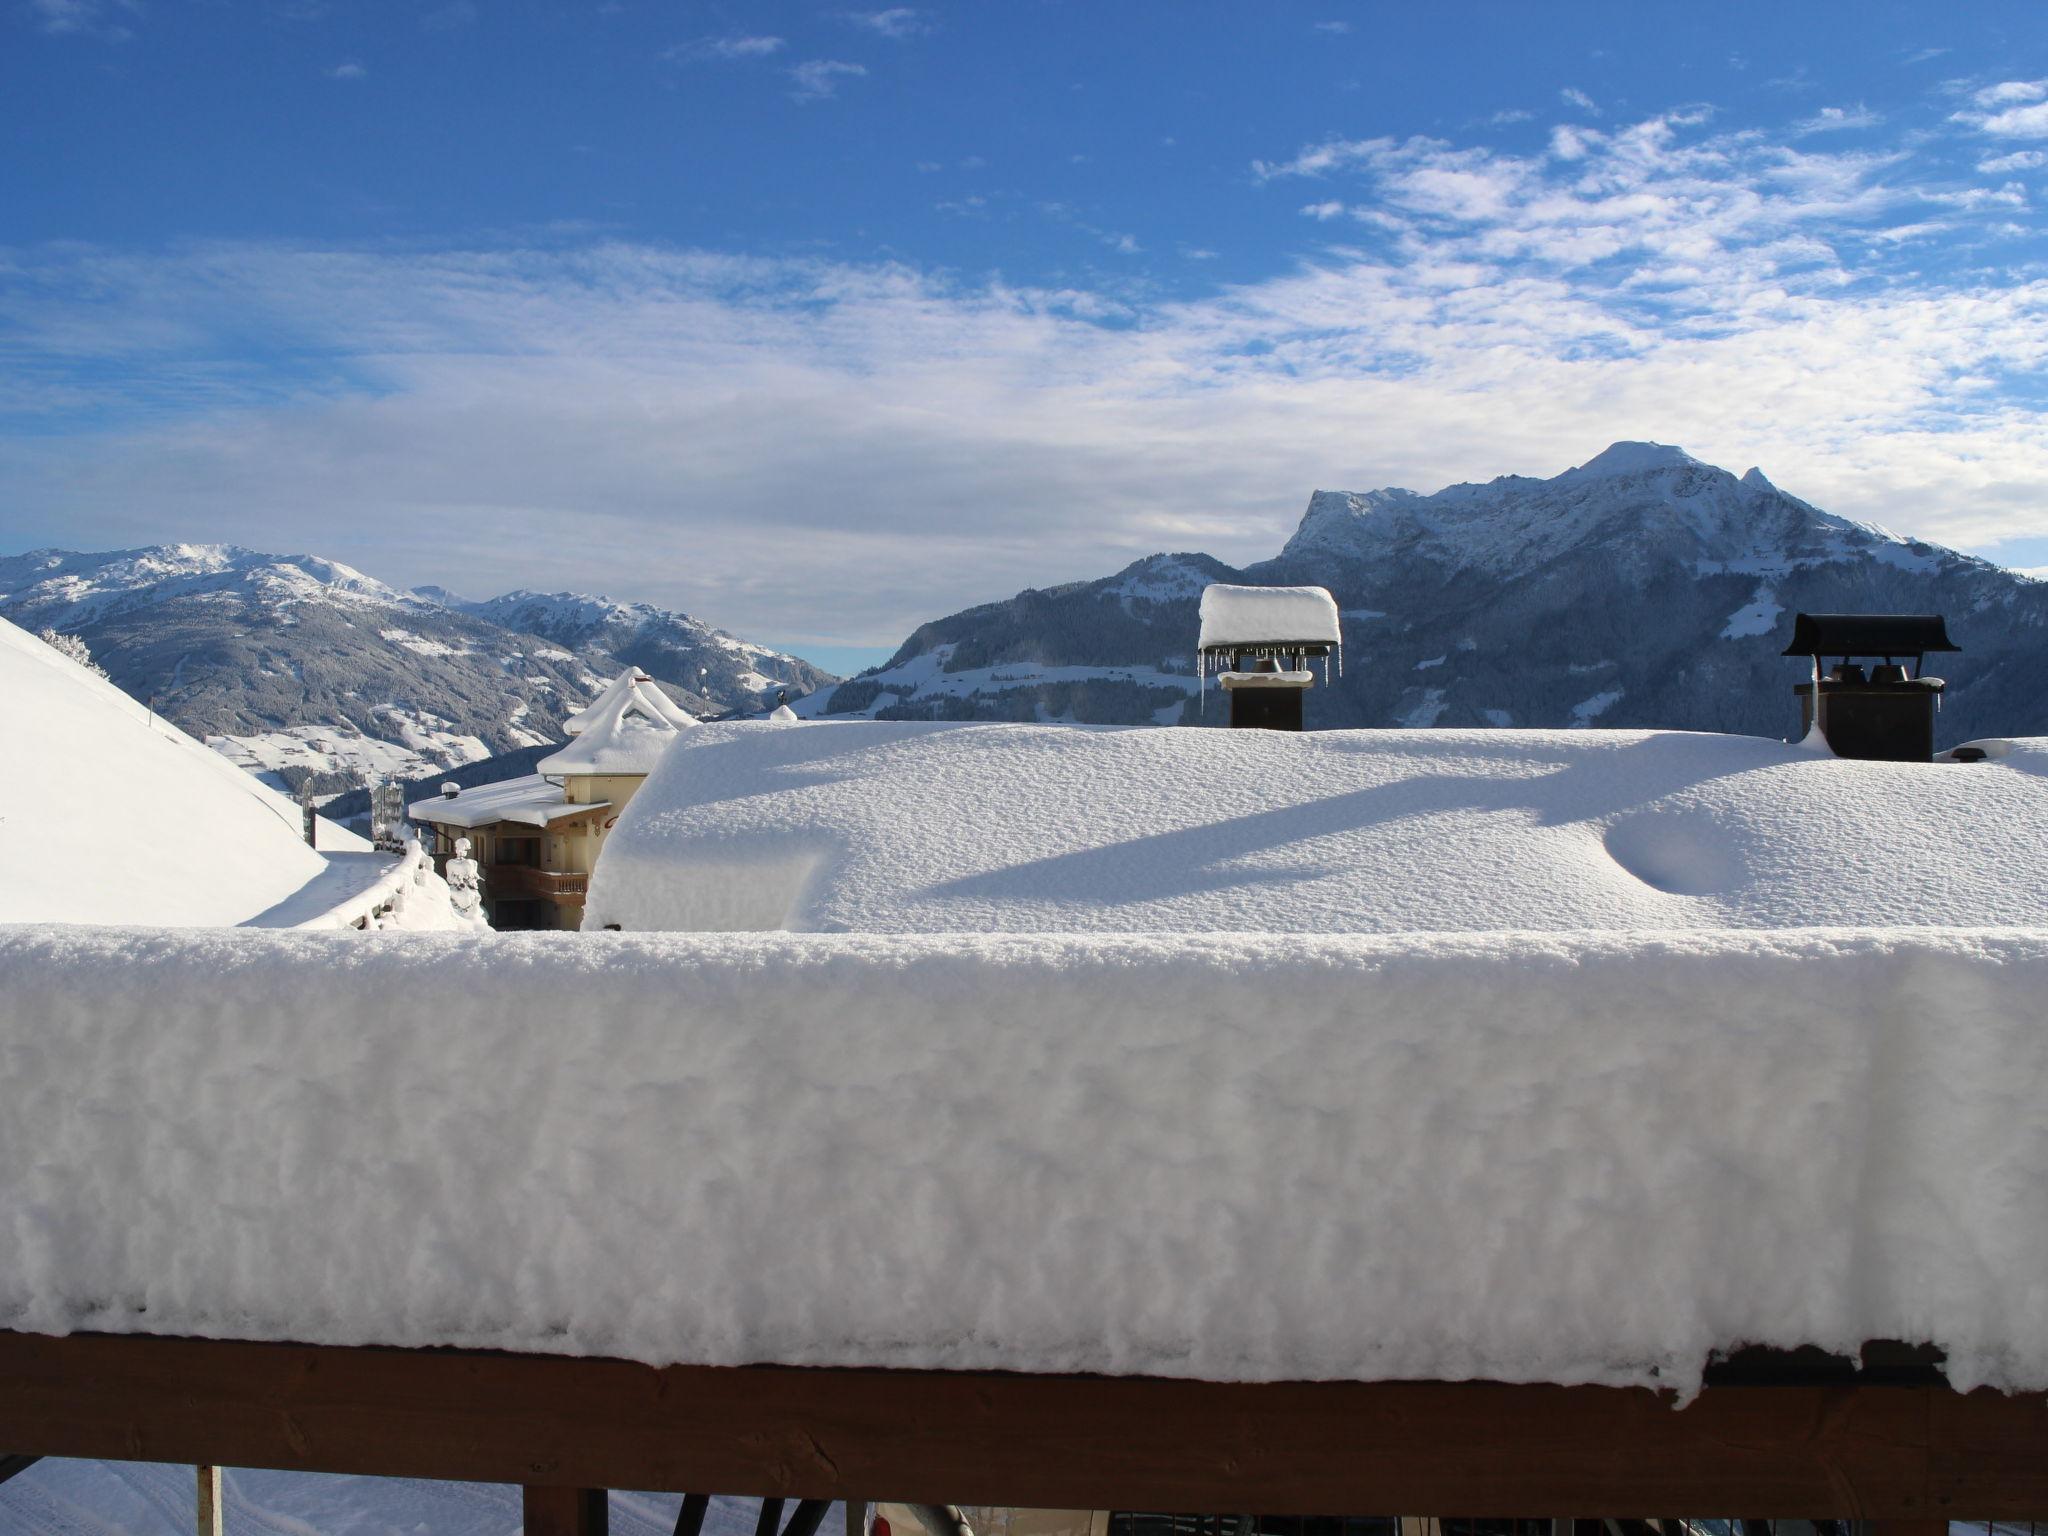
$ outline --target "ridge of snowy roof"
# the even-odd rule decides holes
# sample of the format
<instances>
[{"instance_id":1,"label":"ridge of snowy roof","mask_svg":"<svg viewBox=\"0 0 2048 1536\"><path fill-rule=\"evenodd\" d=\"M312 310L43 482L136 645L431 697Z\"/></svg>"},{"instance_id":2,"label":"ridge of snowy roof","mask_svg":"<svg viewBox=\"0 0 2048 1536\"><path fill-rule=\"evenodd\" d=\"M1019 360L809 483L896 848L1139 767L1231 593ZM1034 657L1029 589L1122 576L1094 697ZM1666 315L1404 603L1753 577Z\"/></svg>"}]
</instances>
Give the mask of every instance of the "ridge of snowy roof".
<instances>
[{"instance_id":1,"label":"ridge of snowy roof","mask_svg":"<svg viewBox=\"0 0 2048 1536\"><path fill-rule=\"evenodd\" d=\"M698 721L667 698L649 678L629 667L588 707L564 724L574 734L569 744L535 765L541 774L644 774L650 772L684 727L697 727Z\"/></svg>"},{"instance_id":2,"label":"ridge of snowy roof","mask_svg":"<svg viewBox=\"0 0 2048 1536\"><path fill-rule=\"evenodd\" d=\"M1336 645L1342 642L1337 604L1327 589L1319 586L1255 586L1214 583L1205 588L1200 599L1199 649L1221 646L1293 642Z\"/></svg>"},{"instance_id":3,"label":"ridge of snowy roof","mask_svg":"<svg viewBox=\"0 0 2048 1536\"><path fill-rule=\"evenodd\" d=\"M566 717L563 723L564 732L573 737L584 732L591 723L610 714L625 698L627 708L638 707L643 714L681 728L698 723L695 717L674 703L649 676L630 666L620 673L588 706Z\"/></svg>"}]
</instances>

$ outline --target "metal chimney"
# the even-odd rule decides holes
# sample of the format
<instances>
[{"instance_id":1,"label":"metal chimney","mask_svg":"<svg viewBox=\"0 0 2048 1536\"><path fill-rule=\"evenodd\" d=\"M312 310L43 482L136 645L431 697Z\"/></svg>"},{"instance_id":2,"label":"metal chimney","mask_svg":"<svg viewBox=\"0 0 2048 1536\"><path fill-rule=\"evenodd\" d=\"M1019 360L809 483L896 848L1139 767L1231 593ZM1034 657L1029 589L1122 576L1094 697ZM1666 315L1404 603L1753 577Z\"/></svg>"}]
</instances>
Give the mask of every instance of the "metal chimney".
<instances>
[{"instance_id":1,"label":"metal chimney","mask_svg":"<svg viewBox=\"0 0 2048 1536\"><path fill-rule=\"evenodd\" d=\"M1336 603L1322 587L1256 587L1212 583L1201 595L1197 671L1204 682L1213 670L1229 702L1230 727L1301 731L1304 727L1304 700L1315 679L1309 660L1323 658L1327 677L1330 657L1336 656L1341 674L1341 634Z\"/></svg>"},{"instance_id":2,"label":"metal chimney","mask_svg":"<svg viewBox=\"0 0 2048 1536\"><path fill-rule=\"evenodd\" d=\"M1783 655L1811 657L1812 678L1794 688L1801 701L1803 736L1817 726L1830 749L1839 757L1867 760L1930 762L1934 752L1934 717L1946 681L1921 675L1925 654L1960 651L1949 638L1941 615L1798 615L1792 639ZM1826 657L1839 658L1833 668L1823 670ZM1866 670L1858 659L1875 663ZM1911 675L1903 663L1912 658Z\"/></svg>"}]
</instances>

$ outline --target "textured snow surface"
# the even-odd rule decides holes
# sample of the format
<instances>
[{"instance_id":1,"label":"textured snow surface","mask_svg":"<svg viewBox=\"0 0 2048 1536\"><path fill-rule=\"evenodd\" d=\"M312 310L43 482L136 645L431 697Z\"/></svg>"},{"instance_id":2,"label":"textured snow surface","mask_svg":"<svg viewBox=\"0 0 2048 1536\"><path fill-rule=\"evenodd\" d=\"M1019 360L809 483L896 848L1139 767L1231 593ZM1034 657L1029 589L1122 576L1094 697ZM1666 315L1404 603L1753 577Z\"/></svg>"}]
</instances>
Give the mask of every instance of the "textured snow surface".
<instances>
[{"instance_id":1,"label":"textured snow surface","mask_svg":"<svg viewBox=\"0 0 2048 1536\"><path fill-rule=\"evenodd\" d=\"M1338 644L1341 639L1337 606L1329 591L1319 586L1248 586L1217 583L1207 586L1201 595L1199 648L1284 642Z\"/></svg>"},{"instance_id":2,"label":"textured snow surface","mask_svg":"<svg viewBox=\"0 0 2048 1536\"><path fill-rule=\"evenodd\" d=\"M10 623L0 619L0 922L125 922L158 925L233 924L262 913L329 871L325 859L304 844L298 807L121 692ZM322 849L366 849L364 840L323 823Z\"/></svg>"},{"instance_id":3,"label":"textured snow surface","mask_svg":"<svg viewBox=\"0 0 2048 1536\"><path fill-rule=\"evenodd\" d=\"M790 731L747 723L703 726L671 752L622 814L594 874L585 927L617 922L629 930L1188 931L1374 932L1501 929L1776 928L1813 924L2048 925L2048 787L2037 769L2044 743L2016 743L1981 764L1848 762L1765 739L1690 733L1586 730L1281 732L853 721Z\"/></svg>"},{"instance_id":4,"label":"textured snow surface","mask_svg":"<svg viewBox=\"0 0 2048 1536\"><path fill-rule=\"evenodd\" d=\"M2048 933L1912 930L1691 934L945 936L385 935L370 944L316 934L58 929L0 931L0 1222L0 1327L523 1349L644 1359L1151 1372L1221 1379L1479 1377L1693 1386L1710 1351L1747 1342L1848 1351L1876 1336L1939 1343L1955 1384L2048 1388L2048 1128L2039 1109L2048 1072Z\"/></svg>"}]
</instances>

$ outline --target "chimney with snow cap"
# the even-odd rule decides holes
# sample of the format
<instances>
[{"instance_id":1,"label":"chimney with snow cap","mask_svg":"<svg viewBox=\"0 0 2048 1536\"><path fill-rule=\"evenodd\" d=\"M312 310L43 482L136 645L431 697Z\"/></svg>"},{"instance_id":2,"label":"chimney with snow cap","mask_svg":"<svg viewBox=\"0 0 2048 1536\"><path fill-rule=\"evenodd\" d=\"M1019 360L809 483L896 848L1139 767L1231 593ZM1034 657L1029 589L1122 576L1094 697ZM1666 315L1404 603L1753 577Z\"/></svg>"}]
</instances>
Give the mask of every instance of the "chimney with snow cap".
<instances>
[{"instance_id":1,"label":"chimney with snow cap","mask_svg":"<svg viewBox=\"0 0 2048 1536\"><path fill-rule=\"evenodd\" d=\"M1935 714L1945 681L1921 675L1925 654L1960 651L1949 638L1941 615L1796 614L1792 640L1783 654L1811 658L1812 678L1794 687L1802 706L1802 735L1816 730L1837 757L1867 760L1929 762L1933 756ZM1823 676L1823 657L1840 658ZM1858 659L1877 663L1866 671ZM1911 676L1903 662L1912 657Z\"/></svg>"},{"instance_id":2,"label":"chimney with snow cap","mask_svg":"<svg viewBox=\"0 0 2048 1536\"><path fill-rule=\"evenodd\" d=\"M1323 658L1326 680L1333 655L1341 672L1341 636L1337 606L1329 591L1320 587L1254 587L1218 583L1205 588L1201 597L1197 671L1204 684L1213 670L1228 699L1230 727L1300 731L1304 725L1304 696L1315 680L1308 661Z\"/></svg>"}]
</instances>

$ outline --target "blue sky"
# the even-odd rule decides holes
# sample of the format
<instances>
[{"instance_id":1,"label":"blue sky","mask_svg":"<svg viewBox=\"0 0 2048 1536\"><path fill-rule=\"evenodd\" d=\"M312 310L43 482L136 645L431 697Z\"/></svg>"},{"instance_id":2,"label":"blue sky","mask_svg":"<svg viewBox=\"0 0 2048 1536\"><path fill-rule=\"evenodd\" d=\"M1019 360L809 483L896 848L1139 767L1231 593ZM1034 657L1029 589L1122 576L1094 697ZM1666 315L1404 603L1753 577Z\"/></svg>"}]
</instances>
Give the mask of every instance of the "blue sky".
<instances>
[{"instance_id":1,"label":"blue sky","mask_svg":"<svg viewBox=\"0 0 2048 1536\"><path fill-rule=\"evenodd\" d=\"M1247 560L1277 549L1312 490L1554 473L1625 436L1671 441L1738 471L1753 463L1817 504L2027 565L2048 563L2048 258L2036 205L2048 191L2048 7L2011 5L974 4L903 7L458 0L0 0L0 547L212 540L320 551L389 579L473 590L565 585L678 605L739 631L845 660L940 612L1179 547Z\"/></svg>"}]
</instances>

